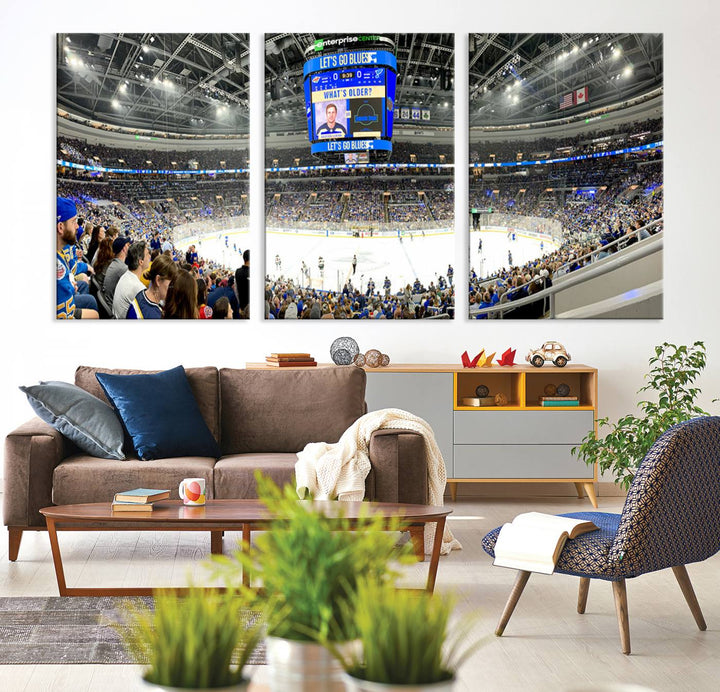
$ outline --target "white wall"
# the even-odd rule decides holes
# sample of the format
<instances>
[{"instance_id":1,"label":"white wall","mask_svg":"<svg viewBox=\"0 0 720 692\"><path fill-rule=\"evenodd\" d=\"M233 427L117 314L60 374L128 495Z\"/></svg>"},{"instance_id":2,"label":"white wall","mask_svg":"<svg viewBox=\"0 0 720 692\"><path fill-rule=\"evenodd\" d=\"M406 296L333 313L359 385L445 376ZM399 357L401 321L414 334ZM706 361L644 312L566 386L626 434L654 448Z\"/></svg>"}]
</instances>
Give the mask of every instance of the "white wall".
<instances>
[{"instance_id":1,"label":"white wall","mask_svg":"<svg viewBox=\"0 0 720 692\"><path fill-rule=\"evenodd\" d=\"M720 325L718 301L720 242L716 164L720 151L717 135L720 10L715 0L688 0L683 3L614 0L592 3L557 1L549 5L531 0L489 3L454 1L331 3L332 13L321 12L326 4L274 0L264 3L214 2L199 12L197 3L153 3L130 1L121 4L65 1L42 9L27 1L4 0L0 8L0 127L2 224L6 301L3 313L5 343L0 431L3 435L32 414L17 386L43 379L72 379L76 365L87 364L149 368L211 364L238 368L275 350L309 351L326 361L331 340L346 333L356 338L363 350L376 346L397 362L458 362L462 350L518 348L519 355L546 339L562 340L577 361L600 368L600 413L617 417L633 406L651 350L656 343L706 341L710 364L704 379L704 405L720 393ZM455 322L262 322L260 271L262 260L262 86L262 31L439 31L456 33L457 192L456 215L463 222L466 211L467 120L466 107L467 31L661 31L665 33L666 124L666 184L665 319L658 321L504 322L467 322L462 302ZM54 318L55 264L53 245L55 122L55 31L90 32L120 29L170 31L251 31L254 85L251 92L252 158L258 164L251 176L253 283L250 322L159 323L143 322L57 323ZM460 222L455 265L457 278L467 269L466 230Z\"/></svg>"}]
</instances>

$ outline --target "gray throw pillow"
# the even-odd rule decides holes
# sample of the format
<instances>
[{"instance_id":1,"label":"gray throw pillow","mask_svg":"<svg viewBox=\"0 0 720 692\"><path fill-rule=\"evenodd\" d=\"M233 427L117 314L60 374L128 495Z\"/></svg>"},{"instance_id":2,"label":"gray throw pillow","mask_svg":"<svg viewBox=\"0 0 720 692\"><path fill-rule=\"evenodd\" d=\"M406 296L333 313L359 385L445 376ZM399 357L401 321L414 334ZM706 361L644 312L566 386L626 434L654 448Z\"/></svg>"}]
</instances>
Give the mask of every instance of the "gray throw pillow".
<instances>
[{"instance_id":1,"label":"gray throw pillow","mask_svg":"<svg viewBox=\"0 0 720 692\"><path fill-rule=\"evenodd\" d=\"M109 459L124 460L123 448L124 434L121 422L111 406L77 386L64 382L50 381L27 387L19 387L26 395L31 406L38 416L76 444L82 450L93 456Z\"/></svg>"}]
</instances>

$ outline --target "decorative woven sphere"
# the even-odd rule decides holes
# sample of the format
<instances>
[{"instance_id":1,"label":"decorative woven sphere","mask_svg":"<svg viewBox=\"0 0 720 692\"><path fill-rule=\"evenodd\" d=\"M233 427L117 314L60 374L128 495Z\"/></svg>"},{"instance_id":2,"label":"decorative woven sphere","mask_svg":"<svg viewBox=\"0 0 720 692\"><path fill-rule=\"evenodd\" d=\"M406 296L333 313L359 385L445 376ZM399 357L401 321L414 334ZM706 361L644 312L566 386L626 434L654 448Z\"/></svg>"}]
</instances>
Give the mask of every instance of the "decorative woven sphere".
<instances>
[{"instance_id":1,"label":"decorative woven sphere","mask_svg":"<svg viewBox=\"0 0 720 692\"><path fill-rule=\"evenodd\" d=\"M475 393L478 398L484 398L489 396L490 392L489 388L485 385L482 384L476 387Z\"/></svg>"},{"instance_id":2,"label":"decorative woven sphere","mask_svg":"<svg viewBox=\"0 0 720 692\"><path fill-rule=\"evenodd\" d=\"M332 358L335 364L343 366L352 364L353 360L350 352L346 349L336 349L332 356Z\"/></svg>"},{"instance_id":3,"label":"decorative woven sphere","mask_svg":"<svg viewBox=\"0 0 720 692\"><path fill-rule=\"evenodd\" d=\"M385 367L389 365L390 363L390 357L386 354L382 354L381 361L381 366Z\"/></svg>"},{"instance_id":4,"label":"decorative woven sphere","mask_svg":"<svg viewBox=\"0 0 720 692\"><path fill-rule=\"evenodd\" d=\"M339 337L332 342L330 349L330 354L333 361L336 365L348 365L352 364L355 357L359 352L359 348L357 343L352 337Z\"/></svg>"},{"instance_id":5,"label":"decorative woven sphere","mask_svg":"<svg viewBox=\"0 0 720 692\"><path fill-rule=\"evenodd\" d=\"M355 356L354 362L353 360L355 366L362 367L365 365L365 355L361 353L360 353Z\"/></svg>"},{"instance_id":6,"label":"decorative woven sphere","mask_svg":"<svg viewBox=\"0 0 720 692\"><path fill-rule=\"evenodd\" d=\"M547 384L544 388L544 394L547 396L555 396L557 391L557 389L555 385L551 383Z\"/></svg>"},{"instance_id":7,"label":"decorative woven sphere","mask_svg":"<svg viewBox=\"0 0 720 692\"><path fill-rule=\"evenodd\" d=\"M495 404L498 406L503 406L507 405L508 401L506 395L502 393L499 393L495 395Z\"/></svg>"},{"instance_id":8,"label":"decorative woven sphere","mask_svg":"<svg viewBox=\"0 0 720 692\"><path fill-rule=\"evenodd\" d=\"M381 366L382 356L381 352L375 349L371 349L366 352L365 356L366 366L374 368Z\"/></svg>"},{"instance_id":9,"label":"decorative woven sphere","mask_svg":"<svg viewBox=\"0 0 720 692\"><path fill-rule=\"evenodd\" d=\"M565 383L562 383L557 386L557 395L560 396L568 396L570 393L571 389L569 385Z\"/></svg>"}]
</instances>

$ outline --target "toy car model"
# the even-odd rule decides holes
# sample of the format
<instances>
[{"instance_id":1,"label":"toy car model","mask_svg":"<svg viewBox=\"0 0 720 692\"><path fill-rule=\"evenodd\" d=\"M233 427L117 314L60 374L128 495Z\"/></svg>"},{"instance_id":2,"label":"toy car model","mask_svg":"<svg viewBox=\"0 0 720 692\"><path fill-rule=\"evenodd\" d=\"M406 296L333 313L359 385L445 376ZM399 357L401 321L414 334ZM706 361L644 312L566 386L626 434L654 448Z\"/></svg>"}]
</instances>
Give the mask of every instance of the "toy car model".
<instances>
[{"instance_id":1,"label":"toy car model","mask_svg":"<svg viewBox=\"0 0 720 692\"><path fill-rule=\"evenodd\" d=\"M532 349L526 357L526 361L536 367L542 367L546 361L551 361L556 367L564 367L571 359L570 355L566 350L563 345L558 342L552 341L547 341L538 349Z\"/></svg>"}]
</instances>

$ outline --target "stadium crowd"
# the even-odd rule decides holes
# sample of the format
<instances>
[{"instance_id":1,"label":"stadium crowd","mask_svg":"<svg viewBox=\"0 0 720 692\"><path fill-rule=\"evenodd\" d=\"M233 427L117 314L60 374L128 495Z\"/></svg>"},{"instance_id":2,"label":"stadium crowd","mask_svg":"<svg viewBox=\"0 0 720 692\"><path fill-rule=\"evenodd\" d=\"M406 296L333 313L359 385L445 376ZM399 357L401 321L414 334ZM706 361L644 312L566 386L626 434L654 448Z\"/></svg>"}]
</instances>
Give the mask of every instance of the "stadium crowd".
<instances>
[{"instance_id":1,"label":"stadium crowd","mask_svg":"<svg viewBox=\"0 0 720 692\"><path fill-rule=\"evenodd\" d=\"M427 142L405 142L394 139L393 144L393 151L389 162L410 163L442 163L451 164L454 160L454 144L439 144ZM290 148L266 148L265 160L267 168L280 167L307 166L317 165L319 161L310 154L307 146Z\"/></svg>"},{"instance_id":2,"label":"stadium crowd","mask_svg":"<svg viewBox=\"0 0 720 692\"><path fill-rule=\"evenodd\" d=\"M472 142L474 134L471 129L470 163L511 162L520 157L524 160L531 160L588 154L646 143L663 139L663 120L658 118L596 131L583 133L573 137L544 137L533 139L522 139L491 141L484 138Z\"/></svg>"},{"instance_id":3,"label":"stadium crowd","mask_svg":"<svg viewBox=\"0 0 720 692\"><path fill-rule=\"evenodd\" d=\"M441 277L436 286L433 281L426 287L417 279L397 293L390 293L390 281L386 277L382 287L370 279L366 292L354 287L350 278L341 291L328 291L297 285L293 280L282 277L275 279L266 276L265 289L265 318L270 319L418 319L454 315L454 288Z\"/></svg>"},{"instance_id":4,"label":"stadium crowd","mask_svg":"<svg viewBox=\"0 0 720 692\"><path fill-rule=\"evenodd\" d=\"M469 281L469 295L470 309L491 307L499 303L509 302L530 296L552 285L553 278L572 272L624 249L650 236L662 231L663 203L662 170L653 165L636 171L618 181L599 199L569 195L563 204L552 205L545 201L525 200L523 204L503 209L506 213L556 219L562 224L563 241L558 249L519 266L510 265L489 276L479 276L471 266ZM528 316L539 317L544 313L544 306L539 300ZM654 221L658 222L649 230L643 228ZM486 318L488 314L478 314L476 318Z\"/></svg>"},{"instance_id":5,"label":"stadium crowd","mask_svg":"<svg viewBox=\"0 0 720 692\"><path fill-rule=\"evenodd\" d=\"M418 175L410 177L406 174L400 179L379 174L359 180L338 178L295 181L283 180L268 181L266 188L266 221L273 225L299 221L343 222L360 223L395 222L402 223L428 221L446 222L454 218L454 193L446 188L451 187L452 178L448 177L441 179Z\"/></svg>"},{"instance_id":6,"label":"stadium crowd","mask_svg":"<svg viewBox=\"0 0 720 692\"><path fill-rule=\"evenodd\" d=\"M113 183L82 183L75 180L58 180L57 318L97 317L122 319L145 318L185 319L196 318L225 318L242 319L248 317L249 251L238 255L238 269L229 268L199 256L193 244L184 254L173 244L173 229L177 224L222 215L232 215L237 206L219 206L180 210L178 206L148 205L132 199L133 189L137 182L117 186Z\"/></svg>"},{"instance_id":7,"label":"stadium crowd","mask_svg":"<svg viewBox=\"0 0 720 692\"><path fill-rule=\"evenodd\" d=\"M57 159L87 165L95 165L111 168L183 170L196 169L245 169L249 167L248 148L201 149L195 150L182 149L178 151L170 142L167 149L112 147L98 143L90 144L86 141L65 136L57 136Z\"/></svg>"}]
</instances>

